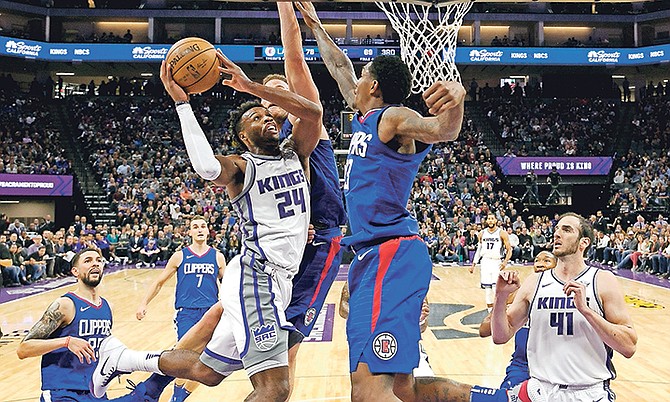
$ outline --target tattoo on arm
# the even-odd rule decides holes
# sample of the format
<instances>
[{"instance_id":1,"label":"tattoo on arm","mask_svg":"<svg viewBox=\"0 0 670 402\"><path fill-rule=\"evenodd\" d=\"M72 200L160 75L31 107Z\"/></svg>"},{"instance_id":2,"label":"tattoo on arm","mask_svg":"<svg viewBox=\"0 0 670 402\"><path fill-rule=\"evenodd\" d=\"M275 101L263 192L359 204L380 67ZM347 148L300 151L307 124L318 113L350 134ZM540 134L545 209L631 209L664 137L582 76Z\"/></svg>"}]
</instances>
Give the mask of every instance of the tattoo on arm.
<instances>
[{"instance_id":1,"label":"tattoo on arm","mask_svg":"<svg viewBox=\"0 0 670 402\"><path fill-rule=\"evenodd\" d=\"M63 313L59 311L60 305L60 301L54 301L49 307L40 320L31 329L24 339L24 341L32 339L45 339L61 326L63 318Z\"/></svg>"}]
</instances>

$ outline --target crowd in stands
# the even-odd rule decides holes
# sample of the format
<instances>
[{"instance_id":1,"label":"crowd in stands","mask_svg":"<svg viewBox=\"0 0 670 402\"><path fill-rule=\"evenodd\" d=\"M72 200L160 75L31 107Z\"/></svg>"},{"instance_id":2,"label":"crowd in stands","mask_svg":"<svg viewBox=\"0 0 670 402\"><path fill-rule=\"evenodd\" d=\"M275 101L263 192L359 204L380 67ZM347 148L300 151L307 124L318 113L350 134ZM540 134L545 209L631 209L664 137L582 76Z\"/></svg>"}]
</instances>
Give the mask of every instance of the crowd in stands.
<instances>
[{"instance_id":1,"label":"crowd in stands","mask_svg":"<svg viewBox=\"0 0 670 402\"><path fill-rule=\"evenodd\" d=\"M67 174L70 170L70 163L64 156L64 151L61 143L59 130L53 122L53 117L42 101L36 98L20 96L1 90L0 95L0 173L43 174Z\"/></svg>"},{"instance_id":2,"label":"crowd in stands","mask_svg":"<svg viewBox=\"0 0 670 402\"><path fill-rule=\"evenodd\" d=\"M579 156L606 155L611 152L613 135L616 131L616 124L618 120L618 107L615 102L599 99L541 99L520 101L513 98L491 98L483 101L482 108L487 115L493 128L497 131L501 142L507 150L507 156Z\"/></svg>"},{"instance_id":3,"label":"crowd in stands","mask_svg":"<svg viewBox=\"0 0 670 402\"><path fill-rule=\"evenodd\" d=\"M147 97L136 96L68 97L67 105L90 164L106 192L117 219L111 225L90 224L83 215L66 228L42 227L48 219L25 225L5 216L0 221L0 241L13 256L19 253L17 269L3 269L6 282L19 284L68 273L67 252L91 244L101 249L108 262L151 266L165 261L171 253L190 242L185 232L190 218L197 214L208 219L211 243L229 259L239 251L241 234L237 218L224 191L203 181L193 172L181 142L180 131L171 101L162 95ZM408 207L418 218L421 233L436 263L461 264L471 262L477 243L476 235L490 211L509 235L513 248L513 262L530 262L539 251L551 249L553 224L558 216L530 216L517 196L507 193L497 174L491 152L483 141L481 130L467 112L458 141L434 146L413 186ZM592 216L600 240L589 256L594 263L608 264L620 269L635 268L667 276L670 232L662 211L668 211L667 191L670 174L668 99L657 95L639 102L631 151L617 160L610 209ZM523 107L509 98L482 100L492 122L507 130L506 146L516 154L558 154L593 155L611 148L607 138L617 117L617 106L601 100L524 100ZM57 135L48 136L49 108L37 107L38 100L16 99L3 95L2 163L20 166L58 166ZM215 96L195 97L191 104L216 153L228 154L235 144L225 125L228 109L249 98L224 91ZM342 99L332 94L323 94L325 125L338 148L347 146L338 129ZM46 122L39 136L33 134L42 121ZM414 98L409 103L418 109L422 102ZM652 220L650 206L659 206ZM38 144L41 156L30 152ZM119 84L113 93L122 93Z\"/></svg>"}]
</instances>

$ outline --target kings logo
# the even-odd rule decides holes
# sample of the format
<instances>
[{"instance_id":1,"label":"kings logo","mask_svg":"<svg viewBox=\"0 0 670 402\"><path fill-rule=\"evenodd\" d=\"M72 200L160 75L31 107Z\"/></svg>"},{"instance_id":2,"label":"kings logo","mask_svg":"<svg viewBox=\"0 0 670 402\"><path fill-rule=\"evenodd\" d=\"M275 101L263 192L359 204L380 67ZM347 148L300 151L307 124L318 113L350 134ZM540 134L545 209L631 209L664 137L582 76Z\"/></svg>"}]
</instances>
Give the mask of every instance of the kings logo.
<instances>
[{"instance_id":1,"label":"kings logo","mask_svg":"<svg viewBox=\"0 0 670 402\"><path fill-rule=\"evenodd\" d=\"M277 332L275 324L272 323L252 328L251 327L252 334L256 345L260 351L266 351L272 349L276 345L277 341Z\"/></svg>"}]
</instances>

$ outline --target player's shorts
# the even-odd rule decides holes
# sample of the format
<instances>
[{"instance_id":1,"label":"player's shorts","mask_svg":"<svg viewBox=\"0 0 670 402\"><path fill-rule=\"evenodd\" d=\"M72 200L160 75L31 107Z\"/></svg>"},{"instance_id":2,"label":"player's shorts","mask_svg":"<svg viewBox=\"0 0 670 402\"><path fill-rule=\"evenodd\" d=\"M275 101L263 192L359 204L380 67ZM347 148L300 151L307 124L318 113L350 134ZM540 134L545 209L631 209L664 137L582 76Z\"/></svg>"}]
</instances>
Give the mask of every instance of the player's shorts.
<instances>
[{"instance_id":1,"label":"player's shorts","mask_svg":"<svg viewBox=\"0 0 670 402\"><path fill-rule=\"evenodd\" d=\"M286 317L304 337L309 336L324 303L327 295L338 273L342 256L340 242L342 237L340 227L317 231L312 243L306 245L299 272L293 280L292 298L286 312Z\"/></svg>"},{"instance_id":2,"label":"player's shorts","mask_svg":"<svg viewBox=\"0 0 670 402\"><path fill-rule=\"evenodd\" d=\"M500 266L502 262L500 259L492 258L482 258L480 264L481 268L480 273L480 283L482 288L491 287L496 284L499 274L500 270Z\"/></svg>"},{"instance_id":3,"label":"player's shorts","mask_svg":"<svg viewBox=\"0 0 670 402\"><path fill-rule=\"evenodd\" d=\"M432 271L432 263L426 246L418 236L391 239L380 244L358 249L349 269L350 311L347 323L347 334L350 356L350 371L355 372L359 363L366 363L372 373L397 373L410 374L419 362L419 349L420 331L419 322L422 304L427 293Z\"/></svg>"},{"instance_id":4,"label":"player's shorts","mask_svg":"<svg viewBox=\"0 0 670 402\"><path fill-rule=\"evenodd\" d=\"M616 400L616 394L611 390L609 380L601 382L588 386L558 385L538 380L544 392L546 400L554 402L587 402L600 401L604 402L609 401L611 402Z\"/></svg>"},{"instance_id":5,"label":"player's shorts","mask_svg":"<svg viewBox=\"0 0 670 402\"><path fill-rule=\"evenodd\" d=\"M200 320L209 309L209 307L205 308L181 308L177 309L174 320L175 327L177 332L177 340L180 340L188 331L192 327Z\"/></svg>"},{"instance_id":6,"label":"player's shorts","mask_svg":"<svg viewBox=\"0 0 670 402\"><path fill-rule=\"evenodd\" d=\"M56 402L67 401L88 402L105 401L109 399L105 396L99 399L94 397L89 390L64 390L44 390L41 392L40 399L41 402Z\"/></svg>"},{"instance_id":7,"label":"player's shorts","mask_svg":"<svg viewBox=\"0 0 670 402\"><path fill-rule=\"evenodd\" d=\"M269 267L269 264L259 263L251 254L234 257L227 265L220 290L220 298L224 310L221 319L213 333L212 338L201 355L200 360L206 365L221 374L227 375L244 367L249 376L268 369L285 366L288 364L288 330L293 329L292 325L285 319L285 309L291 297L292 275L281 269Z\"/></svg>"},{"instance_id":8,"label":"player's shorts","mask_svg":"<svg viewBox=\"0 0 670 402\"><path fill-rule=\"evenodd\" d=\"M519 367L509 366L507 370L506 376L500 386L501 389L511 389L525 381L530 378L528 368L523 369Z\"/></svg>"}]
</instances>

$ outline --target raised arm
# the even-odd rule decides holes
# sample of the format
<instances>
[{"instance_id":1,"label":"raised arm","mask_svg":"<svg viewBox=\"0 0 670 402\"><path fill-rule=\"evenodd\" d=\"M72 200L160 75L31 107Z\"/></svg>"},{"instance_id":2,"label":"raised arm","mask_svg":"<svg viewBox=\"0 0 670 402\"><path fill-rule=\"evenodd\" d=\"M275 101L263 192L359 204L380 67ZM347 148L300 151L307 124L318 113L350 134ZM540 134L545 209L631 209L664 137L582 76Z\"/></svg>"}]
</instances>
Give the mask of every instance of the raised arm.
<instances>
[{"instance_id":1,"label":"raised arm","mask_svg":"<svg viewBox=\"0 0 670 402\"><path fill-rule=\"evenodd\" d=\"M530 305L531 299L539 278L539 274L533 274L521 284L518 271L500 271L496 285L496 290L495 299L491 316L491 330L493 342L497 344L503 344L510 340L519 328L526 322ZM513 301L508 307L507 300L510 294L518 289Z\"/></svg>"},{"instance_id":2,"label":"raised arm","mask_svg":"<svg viewBox=\"0 0 670 402\"><path fill-rule=\"evenodd\" d=\"M71 322L75 317L74 304L69 298L61 297L52 303L45 312L39 321L31 328L29 332L19 345L17 349L17 354L20 359L40 356L61 348L67 348L78 357L82 364L85 360L89 363L95 360L95 352L89 343L83 339L70 336L48 339L51 334L55 331Z\"/></svg>"},{"instance_id":3,"label":"raised arm","mask_svg":"<svg viewBox=\"0 0 670 402\"><path fill-rule=\"evenodd\" d=\"M239 192L243 183L243 175L245 165L242 159L238 157L215 156L213 150L199 124L188 101L189 97L186 93L173 79L171 69L164 60L161 65L160 78L166 90L175 103L180 103L176 108L180 121L184 142L192 165L196 173L204 179L212 181L217 185L227 187L231 196Z\"/></svg>"},{"instance_id":4,"label":"raised arm","mask_svg":"<svg viewBox=\"0 0 670 402\"><path fill-rule=\"evenodd\" d=\"M163 270L153 283L149 287L136 312L136 319L141 320L146 316L148 304L157 296L165 283L177 272L178 268L182 261L183 255L181 251L177 251L171 256Z\"/></svg>"},{"instance_id":5,"label":"raised arm","mask_svg":"<svg viewBox=\"0 0 670 402\"><path fill-rule=\"evenodd\" d=\"M357 110L355 103L356 75L351 61L335 43L326 31L317 15L314 7L311 2L295 2L296 6L301 13L305 23L312 31L317 41L320 54L327 68L331 75L336 81L341 92L346 102L352 110Z\"/></svg>"},{"instance_id":6,"label":"raised arm","mask_svg":"<svg viewBox=\"0 0 670 402\"><path fill-rule=\"evenodd\" d=\"M402 107L390 108L385 114L379 126L379 134L381 139L386 142L397 136L413 139L428 144L456 140L461 129L464 112L464 100L466 92L461 83L450 81L438 81L425 91L422 96L431 113L435 117L423 117L411 109Z\"/></svg>"},{"instance_id":7,"label":"raised arm","mask_svg":"<svg viewBox=\"0 0 670 402\"><path fill-rule=\"evenodd\" d=\"M322 105L286 90L263 85L250 80L242 70L219 51L217 55L223 67L220 67L220 72L232 76L228 79L224 79L223 84L237 90L251 94L277 105L296 117L293 130L293 139L296 145L296 153L302 158L308 158L318 142L319 137L313 134L322 128Z\"/></svg>"}]
</instances>

